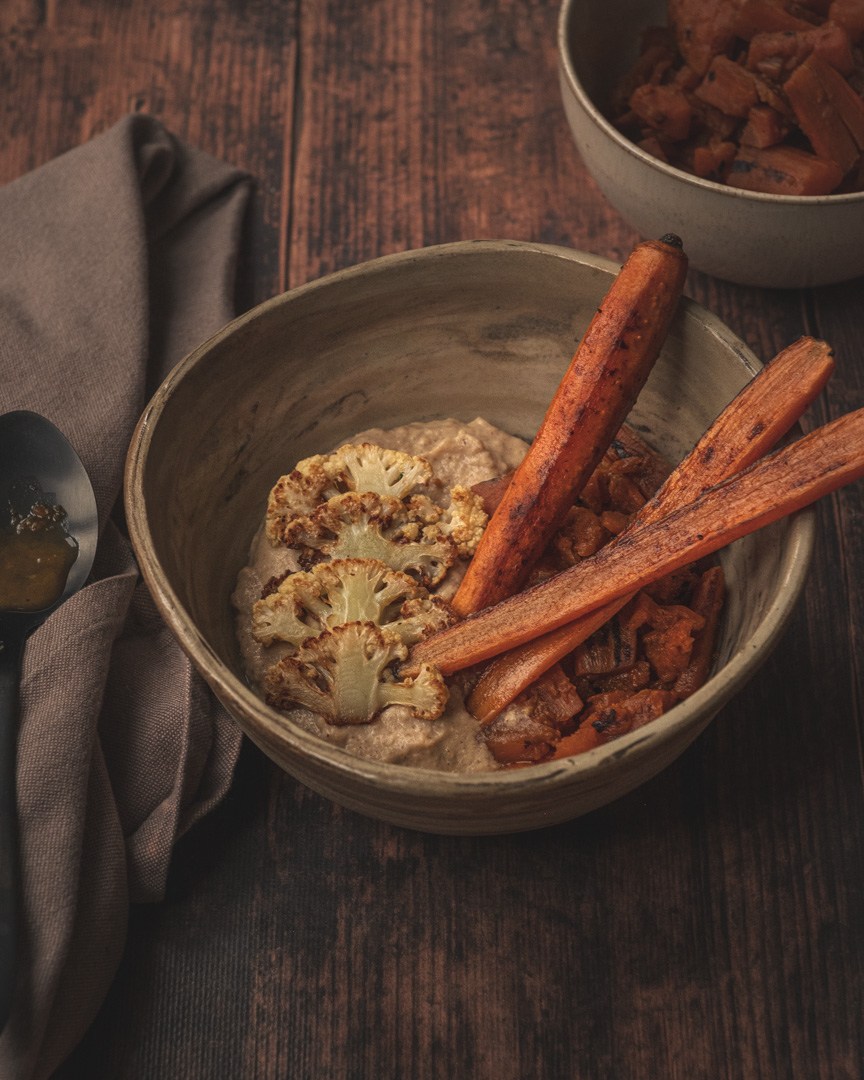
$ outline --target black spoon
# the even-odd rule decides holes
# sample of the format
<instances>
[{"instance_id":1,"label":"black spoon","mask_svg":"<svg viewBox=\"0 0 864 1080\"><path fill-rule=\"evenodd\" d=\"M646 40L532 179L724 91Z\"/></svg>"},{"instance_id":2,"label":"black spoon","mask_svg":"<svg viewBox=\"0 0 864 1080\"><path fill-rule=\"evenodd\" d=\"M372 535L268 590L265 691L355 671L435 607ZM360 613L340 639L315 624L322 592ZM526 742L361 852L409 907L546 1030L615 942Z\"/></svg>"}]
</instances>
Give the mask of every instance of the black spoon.
<instances>
[{"instance_id":1,"label":"black spoon","mask_svg":"<svg viewBox=\"0 0 864 1080\"><path fill-rule=\"evenodd\" d=\"M0 414L0 1030L4 1027L12 1008L18 928L18 837L16 810L16 754L20 662L26 638L83 585L90 572L96 548L98 525L96 504L90 480L77 454L62 433L45 418L28 410ZM17 571L35 569L34 586Z\"/></svg>"}]
</instances>

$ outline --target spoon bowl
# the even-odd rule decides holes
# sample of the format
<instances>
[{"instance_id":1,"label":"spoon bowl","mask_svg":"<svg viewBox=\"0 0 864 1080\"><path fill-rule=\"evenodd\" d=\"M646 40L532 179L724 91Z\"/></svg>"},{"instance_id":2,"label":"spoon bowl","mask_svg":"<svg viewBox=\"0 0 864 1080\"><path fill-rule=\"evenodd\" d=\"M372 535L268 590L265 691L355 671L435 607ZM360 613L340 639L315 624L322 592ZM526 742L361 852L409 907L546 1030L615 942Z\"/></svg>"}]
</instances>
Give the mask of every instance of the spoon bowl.
<instances>
[{"instance_id":1,"label":"spoon bowl","mask_svg":"<svg viewBox=\"0 0 864 1080\"><path fill-rule=\"evenodd\" d=\"M12 1007L18 916L18 850L15 791L20 659L26 639L68 599L82 587L92 568L98 533L97 509L92 486L80 459L64 435L49 420L31 411L13 411L0 416L0 529L14 537L16 517L26 516L37 506L47 513L62 506L62 529L78 548L64 581L58 575L55 599L37 610L21 610L22 605L7 600L0 577L0 1030L5 1025Z\"/></svg>"}]
</instances>

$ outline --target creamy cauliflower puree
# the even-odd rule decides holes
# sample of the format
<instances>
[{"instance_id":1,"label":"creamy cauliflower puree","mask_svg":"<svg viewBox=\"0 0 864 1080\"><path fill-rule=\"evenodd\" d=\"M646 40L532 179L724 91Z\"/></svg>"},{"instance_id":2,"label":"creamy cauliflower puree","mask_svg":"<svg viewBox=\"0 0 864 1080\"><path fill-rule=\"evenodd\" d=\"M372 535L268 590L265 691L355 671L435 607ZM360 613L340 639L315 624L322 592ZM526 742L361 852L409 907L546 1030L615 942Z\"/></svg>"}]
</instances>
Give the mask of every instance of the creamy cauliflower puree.
<instances>
[{"instance_id":1,"label":"creamy cauliflower puree","mask_svg":"<svg viewBox=\"0 0 864 1080\"><path fill-rule=\"evenodd\" d=\"M436 720L421 720L403 705L388 705L373 722L337 726L306 708L274 711L281 721L291 722L335 745L366 759L445 771L471 772L492 770L500 767L484 744L477 721L464 708L461 681L457 678L448 680L450 695L444 711ZM466 488L514 469L526 454L529 445L479 418L467 424L452 419L412 423L387 431L375 428L362 431L343 444L370 444L424 458L432 468L434 478L419 490L438 506L447 506L451 489L459 485ZM248 565L241 571L232 599L237 612L237 633L250 686L264 698L263 681L272 666L294 651L291 645L277 640L267 646L254 639L252 632L253 608L270 580L301 569L295 550L271 544L262 525L253 541ZM445 599L453 597L467 561L459 557L432 593Z\"/></svg>"}]
</instances>

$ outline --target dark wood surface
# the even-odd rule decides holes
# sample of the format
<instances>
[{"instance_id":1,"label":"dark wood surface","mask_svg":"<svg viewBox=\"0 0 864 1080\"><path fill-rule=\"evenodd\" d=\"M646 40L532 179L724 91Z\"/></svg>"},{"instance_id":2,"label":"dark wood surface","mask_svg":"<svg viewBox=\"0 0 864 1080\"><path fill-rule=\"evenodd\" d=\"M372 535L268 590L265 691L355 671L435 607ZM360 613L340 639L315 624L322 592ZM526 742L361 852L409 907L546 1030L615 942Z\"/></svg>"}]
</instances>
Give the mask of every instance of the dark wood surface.
<instances>
[{"instance_id":1,"label":"dark wood surface","mask_svg":"<svg viewBox=\"0 0 864 1080\"><path fill-rule=\"evenodd\" d=\"M134 908L123 966L97 1020L57 1078L99 1080L275 1078L615 1078L856 1080L863 1075L864 853L861 639L864 622L864 489L859 485L821 504L819 552L805 595L780 650L682 758L634 794L580 820L527 835L480 839L441 838L404 831L341 810L298 785L246 744L231 795L177 849L165 903ZM9 180L105 129L128 111L149 111L179 135L259 178L240 293L244 306L332 270L389 252L460 239L494 236L554 242L621 259L637 240L588 179L569 134L558 93L555 48L557 4L542 0L3 0L0 4L0 181ZM805 331L827 338L836 348L839 371L813 414L817 421L864 404L864 281L806 292L758 291L691 274L687 291L730 324L764 360Z\"/></svg>"}]
</instances>

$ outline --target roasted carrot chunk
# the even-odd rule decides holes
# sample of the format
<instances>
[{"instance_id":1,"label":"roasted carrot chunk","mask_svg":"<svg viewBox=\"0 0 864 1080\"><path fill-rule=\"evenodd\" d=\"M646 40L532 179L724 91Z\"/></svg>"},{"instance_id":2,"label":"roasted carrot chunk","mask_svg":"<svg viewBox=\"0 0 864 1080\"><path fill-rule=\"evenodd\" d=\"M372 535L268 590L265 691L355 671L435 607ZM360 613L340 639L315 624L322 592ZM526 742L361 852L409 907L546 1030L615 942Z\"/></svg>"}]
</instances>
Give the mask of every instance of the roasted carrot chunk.
<instances>
[{"instance_id":1,"label":"roasted carrot chunk","mask_svg":"<svg viewBox=\"0 0 864 1080\"><path fill-rule=\"evenodd\" d=\"M853 42L858 42L864 33L864 0L833 0L828 11L828 17L830 22L842 27L846 30Z\"/></svg>"},{"instance_id":2,"label":"roasted carrot chunk","mask_svg":"<svg viewBox=\"0 0 864 1080\"><path fill-rule=\"evenodd\" d=\"M546 671L543 677L521 694L484 729L483 736L490 751L499 762L511 764L519 762L539 761L548 756L559 741L565 724L582 709L583 703L575 688L558 664Z\"/></svg>"},{"instance_id":3,"label":"roasted carrot chunk","mask_svg":"<svg viewBox=\"0 0 864 1080\"><path fill-rule=\"evenodd\" d=\"M747 145L762 149L773 146L782 141L788 132L788 126L781 115L770 106L759 104L750 110L747 123L741 133L740 140L743 145ZM733 146L733 160L735 155Z\"/></svg>"},{"instance_id":4,"label":"roasted carrot chunk","mask_svg":"<svg viewBox=\"0 0 864 1080\"><path fill-rule=\"evenodd\" d=\"M750 111L760 100L755 81L752 73L722 54L715 57L704 79L693 93L703 101L719 109L725 114L736 117L746 117Z\"/></svg>"},{"instance_id":5,"label":"roasted carrot chunk","mask_svg":"<svg viewBox=\"0 0 864 1080\"><path fill-rule=\"evenodd\" d=\"M811 28L810 24L796 17L769 0L746 0L738 13L733 26L735 35L749 41L761 33L806 31Z\"/></svg>"},{"instance_id":6,"label":"roasted carrot chunk","mask_svg":"<svg viewBox=\"0 0 864 1080\"><path fill-rule=\"evenodd\" d=\"M707 72L714 57L728 48L735 36L734 27L738 13L739 4L734 0L670 0L668 7L670 25L674 27L679 51L690 68L702 77Z\"/></svg>"},{"instance_id":7,"label":"roasted carrot chunk","mask_svg":"<svg viewBox=\"0 0 864 1080\"><path fill-rule=\"evenodd\" d=\"M849 35L843 28L828 23L820 27L811 27L803 31L757 34L751 42L747 62L748 67L778 81L782 80L811 54L816 54L842 74L847 75L854 70L854 62Z\"/></svg>"},{"instance_id":8,"label":"roasted carrot chunk","mask_svg":"<svg viewBox=\"0 0 864 1080\"><path fill-rule=\"evenodd\" d=\"M824 93L824 98L816 90L816 95L825 103L826 107L835 113L847 130L858 153L864 151L864 102L849 85L832 67L817 56L812 56L790 80L793 84L790 97L800 97L798 81L803 75L814 76ZM811 122L816 123L817 118L814 114ZM804 82L803 87L808 87L810 82Z\"/></svg>"},{"instance_id":9,"label":"roasted carrot chunk","mask_svg":"<svg viewBox=\"0 0 864 1080\"><path fill-rule=\"evenodd\" d=\"M725 588L724 575L721 566L715 566L708 569L702 576L695 590L690 603L691 608L704 619L703 628L696 633L693 643L689 663L676 680L673 689L677 696L682 699L690 695L702 686L708 677L713 659L713 645L716 629L723 603Z\"/></svg>"},{"instance_id":10,"label":"roasted carrot chunk","mask_svg":"<svg viewBox=\"0 0 864 1080\"><path fill-rule=\"evenodd\" d=\"M797 117L799 126L810 141L816 153L837 163L842 178L857 162L862 150L835 103L835 98L839 97L838 88L841 83L851 97L857 97L838 74L819 57L811 56L792 73L786 83L784 89ZM864 119L864 106L858 98L857 104L843 97L843 105L854 125L859 112Z\"/></svg>"},{"instance_id":11,"label":"roasted carrot chunk","mask_svg":"<svg viewBox=\"0 0 864 1080\"><path fill-rule=\"evenodd\" d=\"M634 91L630 98L630 107L644 123L653 129L659 137L669 141L684 141L689 135L692 113L692 109L681 89L671 86L645 84Z\"/></svg>"},{"instance_id":12,"label":"roasted carrot chunk","mask_svg":"<svg viewBox=\"0 0 864 1080\"><path fill-rule=\"evenodd\" d=\"M737 154L737 148L734 143L726 141L716 141L704 146L695 148L693 156L693 171L697 176L717 182L723 182Z\"/></svg>"},{"instance_id":13,"label":"roasted carrot chunk","mask_svg":"<svg viewBox=\"0 0 864 1080\"><path fill-rule=\"evenodd\" d=\"M747 190L786 195L821 195L830 193L842 180L843 173L836 161L814 155L802 150L786 146L776 146L763 149L742 145L726 179L729 185Z\"/></svg>"}]
</instances>

